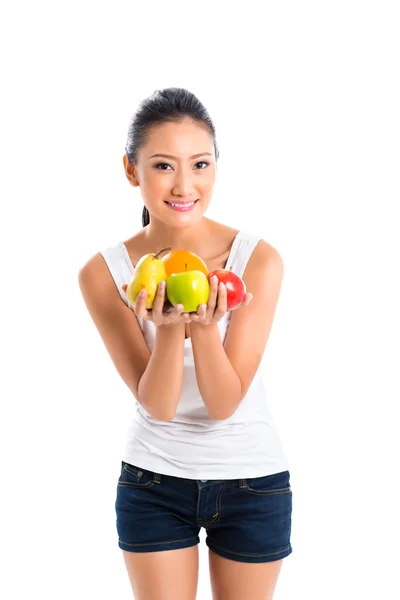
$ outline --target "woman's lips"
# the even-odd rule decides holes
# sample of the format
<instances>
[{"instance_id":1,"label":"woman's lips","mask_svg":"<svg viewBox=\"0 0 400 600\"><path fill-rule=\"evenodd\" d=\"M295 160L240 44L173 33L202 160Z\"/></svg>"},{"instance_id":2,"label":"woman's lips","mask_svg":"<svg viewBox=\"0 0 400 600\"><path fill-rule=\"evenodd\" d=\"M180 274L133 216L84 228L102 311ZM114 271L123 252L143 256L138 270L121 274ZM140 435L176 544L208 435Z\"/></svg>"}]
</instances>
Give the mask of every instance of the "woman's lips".
<instances>
[{"instance_id":1,"label":"woman's lips","mask_svg":"<svg viewBox=\"0 0 400 600\"><path fill-rule=\"evenodd\" d=\"M172 209L181 212L186 212L192 210L198 201L198 198L193 204L187 203L178 203L174 206L167 201L164 202Z\"/></svg>"}]
</instances>

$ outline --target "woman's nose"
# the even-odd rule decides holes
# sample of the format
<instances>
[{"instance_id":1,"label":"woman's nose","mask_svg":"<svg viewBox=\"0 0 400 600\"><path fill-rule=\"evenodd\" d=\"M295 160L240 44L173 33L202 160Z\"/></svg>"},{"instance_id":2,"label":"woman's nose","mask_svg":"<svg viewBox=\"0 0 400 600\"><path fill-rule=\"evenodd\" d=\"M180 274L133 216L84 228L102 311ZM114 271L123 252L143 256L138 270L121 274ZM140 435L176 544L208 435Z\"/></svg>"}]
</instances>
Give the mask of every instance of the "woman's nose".
<instances>
[{"instance_id":1,"label":"woman's nose","mask_svg":"<svg viewBox=\"0 0 400 600\"><path fill-rule=\"evenodd\" d=\"M173 188L173 194L182 196L186 200L190 200L194 192L193 187L191 181L191 174L182 173L176 175L175 184Z\"/></svg>"}]
</instances>

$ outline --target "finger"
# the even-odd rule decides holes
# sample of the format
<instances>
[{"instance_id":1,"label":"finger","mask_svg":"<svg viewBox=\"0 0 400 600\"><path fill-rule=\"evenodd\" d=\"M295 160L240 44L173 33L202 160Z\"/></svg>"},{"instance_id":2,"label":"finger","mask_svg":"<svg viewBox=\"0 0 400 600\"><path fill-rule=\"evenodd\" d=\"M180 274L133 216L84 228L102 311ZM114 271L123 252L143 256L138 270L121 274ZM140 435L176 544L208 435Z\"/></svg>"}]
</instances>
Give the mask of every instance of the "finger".
<instances>
[{"instance_id":1,"label":"finger","mask_svg":"<svg viewBox=\"0 0 400 600\"><path fill-rule=\"evenodd\" d=\"M121 286L124 292L126 293L127 287L128 287L127 284L124 284Z\"/></svg>"},{"instance_id":2,"label":"finger","mask_svg":"<svg viewBox=\"0 0 400 600\"><path fill-rule=\"evenodd\" d=\"M189 315L190 319L191 320L195 320L199 318L199 316L198 312L194 311L187 313ZM200 306L205 306L203 305L199 305L198 308L198 310Z\"/></svg>"},{"instance_id":3,"label":"finger","mask_svg":"<svg viewBox=\"0 0 400 600\"><path fill-rule=\"evenodd\" d=\"M170 318L170 322L175 322L179 320L183 310L183 305L181 304L177 304L169 314Z\"/></svg>"},{"instance_id":4,"label":"finger","mask_svg":"<svg viewBox=\"0 0 400 600\"><path fill-rule=\"evenodd\" d=\"M175 323L190 323L190 313L187 313L183 312L183 307L184 306L180 305L182 308L178 311L176 312L176 316L174 320Z\"/></svg>"},{"instance_id":5,"label":"finger","mask_svg":"<svg viewBox=\"0 0 400 600\"><path fill-rule=\"evenodd\" d=\"M206 316L212 319L214 312L216 304L218 292L218 279L215 275L210 278L210 289L209 296L207 304Z\"/></svg>"},{"instance_id":6,"label":"finger","mask_svg":"<svg viewBox=\"0 0 400 600\"><path fill-rule=\"evenodd\" d=\"M147 294L146 290L141 290L137 297L135 305L135 311L137 315L143 318L147 318L148 316L147 309L144 307L146 306Z\"/></svg>"},{"instance_id":7,"label":"finger","mask_svg":"<svg viewBox=\"0 0 400 600\"><path fill-rule=\"evenodd\" d=\"M218 288L218 295L217 306L214 314L214 318L218 320L226 313L227 309L227 290L225 285L220 281Z\"/></svg>"},{"instance_id":8,"label":"finger","mask_svg":"<svg viewBox=\"0 0 400 600\"><path fill-rule=\"evenodd\" d=\"M199 305L196 315L197 314L199 318L199 320L204 320L206 316L207 312L207 304L201 304L202 305Z\"/></svg>"},{"instance_id":9,"label":"finger","mask_svg":"<svg viewBox=\"0 0 400 600\"><path fill-rule=\"evenodd\" d=\"M153 319L158 319L162 318L163 306L164 305L165 287L166 284L164 280L158 284L155 296L153 301L152 308Z\"/></svg>"},{"instance_id":10,"label":"finger","mask_svg":"<svg viewBox=\"0 0 400 600\"><path fill-rule=\"evenodd\" d=\"M238 306L245 306L249 305L253 297L251 293L246 293L243 300L241 305Z\"/></svg>"}]
</instances>

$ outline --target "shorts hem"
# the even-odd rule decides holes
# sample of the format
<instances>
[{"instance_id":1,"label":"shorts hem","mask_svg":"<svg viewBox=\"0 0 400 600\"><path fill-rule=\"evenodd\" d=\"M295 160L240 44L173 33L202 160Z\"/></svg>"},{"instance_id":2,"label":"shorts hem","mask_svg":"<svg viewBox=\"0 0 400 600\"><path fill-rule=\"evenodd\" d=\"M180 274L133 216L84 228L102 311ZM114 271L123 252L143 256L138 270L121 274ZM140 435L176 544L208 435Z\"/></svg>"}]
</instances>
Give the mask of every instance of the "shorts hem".
<instances>
[{"instance_id":1,"label":"shorts hem","mask_svg":"<svg viewBox=\"0 0 400 600\"><path fill-rule=\"evenodd\" d=\"M152 552L169 550L176 549L188 548L196 545L200 543L200 538L198 536L169 542L164 542L142 543L134 544L122 541L123 540L118 539L118 546L123 550L131 552Z\"/></svg>"},{"instance_id":2,"label":"shorts hem","mask_svg":"<svg viewBox=\"0 0 400 600\"><path fill-rule=\"evenodd\" d=\"M206 543L210 550L223 557L241 562L252 563L259 563L270 562L283 559L294 551L290 544L280 551L266 554L245 554L224 549L218 546L206 538Z\"/></svg>"}]
</instances>

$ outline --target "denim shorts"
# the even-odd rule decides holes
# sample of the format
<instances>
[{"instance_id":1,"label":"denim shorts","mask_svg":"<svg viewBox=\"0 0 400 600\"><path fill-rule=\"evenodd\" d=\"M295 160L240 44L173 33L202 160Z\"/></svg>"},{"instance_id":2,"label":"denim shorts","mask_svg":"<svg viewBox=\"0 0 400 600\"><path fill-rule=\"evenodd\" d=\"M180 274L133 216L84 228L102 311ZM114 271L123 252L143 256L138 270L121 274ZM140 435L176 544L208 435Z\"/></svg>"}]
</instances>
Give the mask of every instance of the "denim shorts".
<instances>
[{"instance_id":1,"label":"denim shorts","mask_svg":"<svg viewBox=\"0 0 400 600\"><path fill-rule=\"evenodd\" d=\"M292 495L289 471L258 477L243 479L198 480L159 474L123 461L118 481L115 506L119 548L132 552L151 552L190 547L200 543L199 532L202 526L206 531L206 545L215 553L232 560L254 563L268 562L284 558L292 552L290 540L291 529Z\"/></svg>"}]
</instances>

